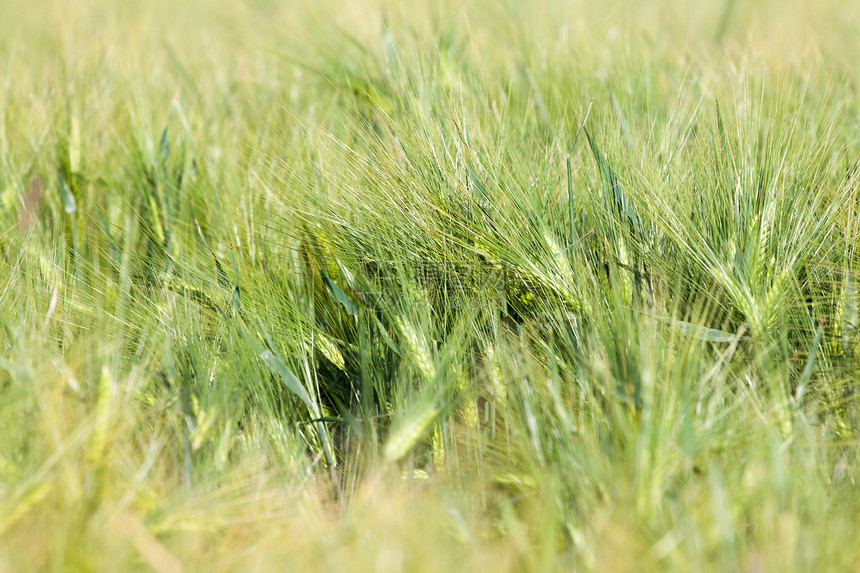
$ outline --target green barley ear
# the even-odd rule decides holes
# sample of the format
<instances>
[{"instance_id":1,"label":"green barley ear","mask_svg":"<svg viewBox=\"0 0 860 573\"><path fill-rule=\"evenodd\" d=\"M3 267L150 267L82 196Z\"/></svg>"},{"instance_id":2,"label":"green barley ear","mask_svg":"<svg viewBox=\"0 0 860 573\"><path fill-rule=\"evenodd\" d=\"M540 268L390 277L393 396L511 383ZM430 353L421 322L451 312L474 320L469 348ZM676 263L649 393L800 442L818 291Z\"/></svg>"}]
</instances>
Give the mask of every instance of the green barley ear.
<instances>
[{"instance_id":1,"label":"green barley ear","mask_svg":"<svg viewBox=\"0 0 860 573\"><path fill-rule=\"evenodd\" d=\"M412 322L407 318L401 317L397 317L396 321L414 363L426 382L433 380L436 375L436 369L435 360L431 352L429 344L424 333Z\"/></svg>"},{"instance_id":2,"label":"green barley ear","mask_svg":"<svg viewBox=\"0 0 860 573\"><path fill-rule=\"evenodd\" d=\"M386 461L391 462L401 461L421 440L425 439L432 424L436 421L439 411L433 400L425 400L410 408L406 414L400 417L401 421L390 433L383 448L383 454Z\"/></svg>"}]
</instances>

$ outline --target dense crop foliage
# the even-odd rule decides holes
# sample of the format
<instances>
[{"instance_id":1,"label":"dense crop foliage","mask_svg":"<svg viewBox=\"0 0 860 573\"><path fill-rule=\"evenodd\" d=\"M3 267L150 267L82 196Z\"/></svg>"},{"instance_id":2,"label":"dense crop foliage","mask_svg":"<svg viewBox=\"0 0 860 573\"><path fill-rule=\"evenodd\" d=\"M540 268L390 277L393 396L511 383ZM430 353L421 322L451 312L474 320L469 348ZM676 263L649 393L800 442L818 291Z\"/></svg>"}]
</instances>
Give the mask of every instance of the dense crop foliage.
<instances>
[{"instance_id":1,"label":"dense crop foliage","mask_svg":"<svg viewBox=\"0 0 860 573\"><path fill-rule=\"evenodd\" d=\"M860 375L859 128L857 6L852 2L513 2L430 3L326 2L23 2L0 4L0 570L352 570L356 571L551 570L848 570L859 567Z\"/></svg>"}]
</instances>

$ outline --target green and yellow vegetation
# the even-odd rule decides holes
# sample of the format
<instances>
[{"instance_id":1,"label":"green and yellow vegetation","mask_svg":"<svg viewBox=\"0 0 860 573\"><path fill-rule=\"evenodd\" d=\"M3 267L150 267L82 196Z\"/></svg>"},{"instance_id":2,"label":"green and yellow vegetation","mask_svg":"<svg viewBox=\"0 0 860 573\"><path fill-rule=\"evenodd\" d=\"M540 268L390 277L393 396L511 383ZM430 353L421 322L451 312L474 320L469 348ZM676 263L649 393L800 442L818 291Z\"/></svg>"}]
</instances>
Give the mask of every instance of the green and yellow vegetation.
<instances>
[{"instance_id":1,"label":"green and yellow vegetation","mask_svg":"<svg viewBox=\"0 0 860 573\"><path fill-rule=\"evenodd\" d=\"M860 569L860 314L860 95L860 5L850 1L503 1L142 2L8 0L0 4L0 571L840 571Z\"/></svg>"}]
</instances>

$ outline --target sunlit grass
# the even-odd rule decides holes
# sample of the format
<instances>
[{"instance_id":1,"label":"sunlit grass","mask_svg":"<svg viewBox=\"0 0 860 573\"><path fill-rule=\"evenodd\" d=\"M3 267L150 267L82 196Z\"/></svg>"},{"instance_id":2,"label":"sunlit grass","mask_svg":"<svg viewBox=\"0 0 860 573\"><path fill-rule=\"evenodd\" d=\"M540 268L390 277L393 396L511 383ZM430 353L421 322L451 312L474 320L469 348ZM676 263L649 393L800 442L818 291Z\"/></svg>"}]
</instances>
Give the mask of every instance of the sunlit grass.
<instances>
[{"instance_id":1,"label":"sunlit grass","mask_svg":"<svg viewBox=\"0 0 860 573\"><path fill-rule=\"evenodd\" d=\"M0 442L0 568L12 570L308 570L393 571L850 570L858 567L858 327L858 193L857 8L852 2L610 2L596 6L541 1L415 4L154 2L125 7L90 0L72 4L10 2L0 6Z\"/></svg>"}]
</instances>

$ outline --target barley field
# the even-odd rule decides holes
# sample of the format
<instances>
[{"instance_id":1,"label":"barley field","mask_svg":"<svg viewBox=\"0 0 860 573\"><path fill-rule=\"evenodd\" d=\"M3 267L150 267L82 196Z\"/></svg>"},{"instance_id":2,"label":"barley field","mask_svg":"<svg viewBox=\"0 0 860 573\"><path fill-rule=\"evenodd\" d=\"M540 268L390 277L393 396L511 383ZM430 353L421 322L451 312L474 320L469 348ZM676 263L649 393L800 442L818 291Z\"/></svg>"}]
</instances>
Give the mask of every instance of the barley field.
<instances>
[{"instance_id":1,"label":"barley field","mask_svg":"<svg viewBox=\"0 0 860 573\"><path fill-rule=\"evenodd\" d=\"M860 251L860 3L852 1L506 0L203 1L9 0L0 3L0 571L371 571L386 572L523 571L860 571Z\"/></svg>"}]
</instances>

